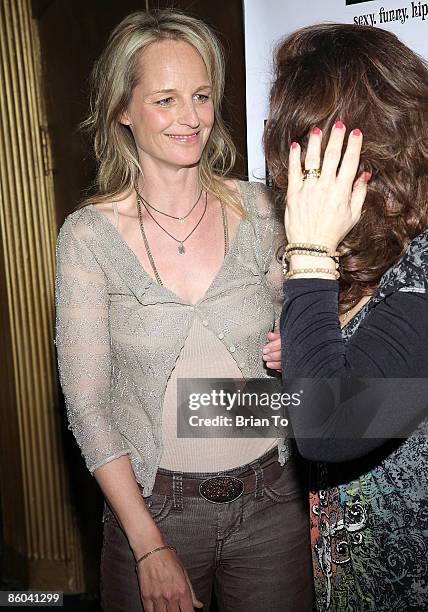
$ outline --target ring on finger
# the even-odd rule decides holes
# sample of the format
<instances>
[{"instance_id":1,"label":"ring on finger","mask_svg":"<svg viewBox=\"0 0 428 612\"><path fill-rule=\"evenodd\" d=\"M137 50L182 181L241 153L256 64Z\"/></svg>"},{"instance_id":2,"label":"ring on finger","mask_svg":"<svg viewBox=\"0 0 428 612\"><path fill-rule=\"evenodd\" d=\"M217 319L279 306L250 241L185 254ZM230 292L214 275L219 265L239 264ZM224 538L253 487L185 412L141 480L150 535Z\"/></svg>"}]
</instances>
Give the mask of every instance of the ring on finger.
<instances>
[{"instance_id":1,"label":"ring on finger","mask_svg":"<svg viewBox=\"0 0 428 612\"><path fill-rule=\"evenodd\" d=\"M310 169L305 169L303 172L303 182L307 179L319 179L321 174L321 172L320 168L312 168Z\"/></svg>"}]
</instances>

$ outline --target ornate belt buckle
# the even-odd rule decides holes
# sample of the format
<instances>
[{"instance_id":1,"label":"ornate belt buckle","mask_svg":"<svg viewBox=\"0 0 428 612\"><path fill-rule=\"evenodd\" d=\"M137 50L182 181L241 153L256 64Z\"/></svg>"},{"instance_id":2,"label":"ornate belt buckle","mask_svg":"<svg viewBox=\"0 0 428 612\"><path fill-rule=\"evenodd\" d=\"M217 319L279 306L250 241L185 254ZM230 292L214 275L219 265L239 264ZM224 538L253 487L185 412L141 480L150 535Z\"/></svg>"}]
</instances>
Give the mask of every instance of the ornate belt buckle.
<instances>
[{"instance_id":1,"label":"ornate belt buckle","mask_svg":"<svg viewBox=\"0 0 428 612\"><path fill-rule=\"evenodd\" d=\"M210 502L220 504L234 501L242 495L244 491L244 483L241 479L231 476L216 476L202 481L199 486L199 493L201 497Z\"/></svg>"}]
</instances>

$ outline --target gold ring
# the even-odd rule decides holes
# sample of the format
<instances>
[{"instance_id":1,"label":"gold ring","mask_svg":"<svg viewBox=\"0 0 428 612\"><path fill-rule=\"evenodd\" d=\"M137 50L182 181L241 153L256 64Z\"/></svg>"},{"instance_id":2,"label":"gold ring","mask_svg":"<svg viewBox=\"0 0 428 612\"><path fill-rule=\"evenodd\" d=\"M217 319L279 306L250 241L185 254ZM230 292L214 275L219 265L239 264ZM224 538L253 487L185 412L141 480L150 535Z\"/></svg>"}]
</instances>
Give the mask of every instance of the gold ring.
<instances>
[{"instance_id":1,"label":"gold ring","mask_svg":"<svg viewBox=\"0 0 428 612\"><path fill-rule=\"evenodd\" d=\"M318 179L320 176L321 172L320 168L315 168L317 169L305 169L303 172L303 180L310 179Z\"/></svg>"}]
</instances>

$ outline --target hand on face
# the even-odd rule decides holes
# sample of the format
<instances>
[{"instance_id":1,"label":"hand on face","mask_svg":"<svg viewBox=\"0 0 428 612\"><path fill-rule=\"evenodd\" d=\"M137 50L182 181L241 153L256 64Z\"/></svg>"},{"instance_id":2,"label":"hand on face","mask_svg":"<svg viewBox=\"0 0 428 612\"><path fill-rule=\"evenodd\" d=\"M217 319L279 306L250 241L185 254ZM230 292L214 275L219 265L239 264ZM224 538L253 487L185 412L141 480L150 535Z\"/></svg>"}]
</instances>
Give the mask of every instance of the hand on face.
<instances>
[{"instance_id":1,"label":"hand on face","mask_svg":"<svg viewBox=\"0 0 428 612\"><path fill-rule=\"evenodd\" d=\"M360 219L362 208L367 191L367 182L371 176L368 172L355 179L358 168L363 136L357 128L350 133L340 169L338 171L346 130L342 122L337 122L333 128L327 145L321 168L321 154L322 132L315 127L310 134L305 161L305 170L322 168L319 178L308 177L305 181L301 163L301 149L297 143L292 143L290 151L287 199L284 221L288 243L309 243L323 245L334 251L338 245Z\"/></svg>"}]
</instances>

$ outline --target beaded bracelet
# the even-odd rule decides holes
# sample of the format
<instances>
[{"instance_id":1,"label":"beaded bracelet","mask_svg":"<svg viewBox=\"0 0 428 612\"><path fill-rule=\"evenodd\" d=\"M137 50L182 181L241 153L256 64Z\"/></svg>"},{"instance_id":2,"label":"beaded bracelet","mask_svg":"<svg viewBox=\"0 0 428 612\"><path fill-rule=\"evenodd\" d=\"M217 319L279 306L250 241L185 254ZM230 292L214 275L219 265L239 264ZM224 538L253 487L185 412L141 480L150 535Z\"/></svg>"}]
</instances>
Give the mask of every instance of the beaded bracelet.
<instances>
[{"instance_id":1,"label":"beaded bracelet","mask_svg":"<svg viewBox=\"0 0 428 612\"><path fill-rule=\"evenodd\" d=\"M164 545L156 548L146 553L136 560L135 565L136 569L140 562L141 562L151 555L157 552L167 549L177 552L176 550L177 549L172 546L168 545Z\"/></svg>"},{"instance_id":2,"label":"beaded bracelet","mask_svg":"<svg viewBox=\"0 0 428 612\"><path fill-rule=\"evenodd\" d=\"M290 251L297 250L301 250L322 253L330 257L339 257L340 255L338 251L333 251L328 247L323 245L311 243L290 243L285 246L285 253L289 253Z\"/></svg>"},{"instance_id":3,"label":"beaded bracelet","mask_svg":"<svg viewBox=\"0 0 428 612\"><path fill-rule=\"evenodd\" d=\"M287 276L288 272L288 264L285 252L282 257L282 271L285 277L288 278ZM330 272L333 276L337 274L337 279L340 275L339 271L338 273L339 267L339 259L336 257L331 257L333 260L335 264L335 271L329 269L329 274Z\"/></svg>"},{"instance_id":4,"label":"beaded bracelet","mask_svg":"<svg viewBox=\"0 0 428 612\"><path fill-rule=\"evenodd\" d=\"M339 267L339 256L335 255L330 255L323 251L313 251L309 249L299 249L295 248L285 253L286 258L289 262L291 255L300 255L320 257L326 257L332 259L336 265L336 269L340 268Z\"/></svg>"},{"instance_id":5,"label":"beaded bracelet","mask_svg":"<svg viewBox=\"0 0 428 612\"><path fill-rule=\"evenodd\" d=\"M286 280L287 280L298 274L307 274L320 273L327 274L333 276L336 280L340 277L340 273L336 270L332 270L328 268L304 268L302 269L297 269L289 271L284 274Z\"/></svg>"}]
</instances>

